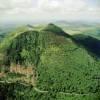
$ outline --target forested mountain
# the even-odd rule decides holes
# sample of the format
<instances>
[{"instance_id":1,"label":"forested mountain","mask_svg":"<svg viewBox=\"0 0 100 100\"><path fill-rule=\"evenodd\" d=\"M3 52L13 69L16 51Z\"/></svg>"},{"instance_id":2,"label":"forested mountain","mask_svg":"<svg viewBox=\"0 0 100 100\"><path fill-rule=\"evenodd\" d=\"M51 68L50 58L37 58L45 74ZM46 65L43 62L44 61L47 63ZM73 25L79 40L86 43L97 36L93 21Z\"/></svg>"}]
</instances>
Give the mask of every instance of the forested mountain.
<instances>
[{"instance_id":1,"label":"forested mountain","mask_svg":"<svg viewBox=\"0 0 100 100\"><path fill-rule=\"evenodd\" d=\"M98 81L94 79L96 78L94 77L99 76L100 70L99 64L100 64L99 58L95 59L97 56L96 57L95 51L96 49L90 46L91 42L94 45L100 41L90 37L86 38L87 36L80 35L76 36L71 36L63 31L61 28L53 24L48 24L48 25L40 30L36 29L36 30L31 25L31 29L33 28L33 30L26 30L20 32L13 33L12 35L10 34L7 41L10 40L8 44L6 44L6 49L4 45L2 46L2 50L4 50L4 52L2 52L4 55L3 61L5 66L10 67L12 63L22 65L28 67L31 65L34 69L35 68L36 85L32 87L30 84L29 87L28 87L20 85L20 82L12 84L2 84L0 85L0 89L3 89L9 93L5 92L5 94L9 96L7 97L4 95L9 100L14 98L15 100L19 100L20 97L21 99L22 100L66 100L99 100L95 94L98 93L99 89ZM18 92L16 92L11 89L14 85L14 89ZM6 86L10 88L9 91L7 90L9 89L4 87ZM9 95L10 91L13 91L13 93ZM95 54L95 57L93 56L92 57L91 53L94 55ZM75 95L71 97L70 96L71 94ZM19 87L23 87L20 90ZM97 45L99 46L99 42ZM90 47L90 49L88 48L86 47ZM28 93L26 96L26 92ZM4 41L3 40L2 45ZM85 42L88 41L88 43ZM25 92L24 90L25 87ZM21 92L22 94L19 93ZM15 94L15 99L14 97ZM78 99L75 98L80 98Z\"/></svg>"}]
</instances>

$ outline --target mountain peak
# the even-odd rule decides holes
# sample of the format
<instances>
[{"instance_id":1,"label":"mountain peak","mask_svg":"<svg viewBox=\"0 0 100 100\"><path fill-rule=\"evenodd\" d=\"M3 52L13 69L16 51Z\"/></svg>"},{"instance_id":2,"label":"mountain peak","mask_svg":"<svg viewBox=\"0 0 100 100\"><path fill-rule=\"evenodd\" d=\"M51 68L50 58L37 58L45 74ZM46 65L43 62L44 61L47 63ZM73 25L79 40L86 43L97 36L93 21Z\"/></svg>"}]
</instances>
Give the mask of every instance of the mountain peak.
<instances>
[{"instance_id":1,"label":"mountain peak","mask_svg":"<svg viewBox=\"0 0 100 100\"><path fill-rule=\"evenodd\" d=\"M43 30L43 31L47 31L58 34L59 35L65 35L66 34L60 27L55 25L56 24L51 23L47 25Z\"/></svg>"},{"instance_id":2,"label":"mountain peak","mask_svg":"<svg viewBox=\"0 0 100 100\"><path fill-rule=\"evenodd\" d=\"M48 26L56 26L57 27L55 24L51 23L49 23Z\"/></svg>"}]
</instances>

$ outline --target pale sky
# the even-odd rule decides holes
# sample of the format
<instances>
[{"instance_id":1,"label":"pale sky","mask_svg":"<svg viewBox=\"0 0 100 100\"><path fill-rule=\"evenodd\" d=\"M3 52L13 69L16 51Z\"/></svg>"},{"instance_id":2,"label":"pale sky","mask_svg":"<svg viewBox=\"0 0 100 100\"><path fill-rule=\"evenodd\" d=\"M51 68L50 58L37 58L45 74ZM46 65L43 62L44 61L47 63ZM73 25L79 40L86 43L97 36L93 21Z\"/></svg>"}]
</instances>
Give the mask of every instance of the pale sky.
<instances>
[{"instance_id":1,"label":"pale sky","mask_svg":"<svg viewBox=\"0 0 100 100\"><path fill-rule=\"evenodd\" d=\"M92 21L96 20L100 21L100 0L0 0L0 21L1 23L11 21L11 22L15 22L20 21L18 22L31 21L35 21L44 20L42 21L51 20L88 20Z\"/></svg>"}]
</instances>

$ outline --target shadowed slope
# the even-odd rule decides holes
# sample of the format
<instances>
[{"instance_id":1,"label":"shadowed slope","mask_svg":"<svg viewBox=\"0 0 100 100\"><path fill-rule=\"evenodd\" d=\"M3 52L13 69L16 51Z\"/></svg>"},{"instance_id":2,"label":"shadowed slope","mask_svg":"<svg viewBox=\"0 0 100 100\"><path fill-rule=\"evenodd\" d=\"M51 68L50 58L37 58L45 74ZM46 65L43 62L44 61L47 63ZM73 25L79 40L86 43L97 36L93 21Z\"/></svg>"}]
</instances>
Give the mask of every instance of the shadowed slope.
<instances>
[{"instance_id":1,"label":"shadowed slope","mask_svg":"<svg viewBox=\"0 0 100 100\"><path fill-rule=\"evenodd\" d=\"M100 57L100 40L97 39L93 37L85 35L79 34L81 35L74 35L72 39L78 44L84 47L91 55L96 57Z\"/></svg>"}]
</instances>

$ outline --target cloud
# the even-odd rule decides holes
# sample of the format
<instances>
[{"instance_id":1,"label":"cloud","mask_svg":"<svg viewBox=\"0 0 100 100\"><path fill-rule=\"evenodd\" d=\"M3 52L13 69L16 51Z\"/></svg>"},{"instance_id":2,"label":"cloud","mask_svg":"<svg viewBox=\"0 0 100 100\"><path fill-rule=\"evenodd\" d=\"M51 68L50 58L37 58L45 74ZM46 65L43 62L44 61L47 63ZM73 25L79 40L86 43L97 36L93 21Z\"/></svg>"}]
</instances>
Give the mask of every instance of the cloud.
<instances>
[{"instance_id":1,"label":"cloud","mask_svg":"<svg viewBox=\"0 0 100 100\"><path fill-rule=\"evenodd\" d=\"M94 4L94 0L0 0L0 18L1 16L0 20L25 20L23 19L32 20L38 20L38 19L42 20L59 19L76 19L80 18L85 19L90 19L91 16L91 19L100 19L100 2L99 0L95 0L95 2Z\"/></svg>"},{"instance_id":2,"label":"cloud","mask_svg":"<svg viewBox=\"0 0 100 100\"><path fill-rule=\"evenodd\" d=\"M66 10L69 11L78 11L82 9L84 9L82 10L86 9L87 4L85 4L87 3L82 0L75 0L75 2L72 1L74 0L68 0L70 1L66 0L65 0L64 5Z\"/></svg>"},{"instance_id":3,"label":"cloud","mask_svg":"<svg viewBox=\"0 0 100 100\"><path fill-rule=\"evenodd\" d=\"M35 7L35 6L37 2L36 1L38 0L34 1L36 0L11 0L12 5L13 7L24 8L22 9L27 8Z\"/></svg>"},{"instance_id":4,"label":"cloud","mask_svg":"<svg viewBox=\"0 0 100 100\"><path fill-rule=\"evenodd\" d=\"M66 11L78 11L82 9L86 9L86 5L87 6L86 2L85 2L82 0L75 0L75 3L74 0L40 0L39 5L39 6L42 10L51 11L59 12L59 10Z\"/></svg>"},{"instance_id":5,"label":"cloud","mask_svg":"<svg viewBox=\"0 0 100 100\"><path fill-rule=\"evenodd\" d=\"M7 2L2 0L0 0L0 10L5 10L11 8L11 5L9 0Z\"/></svg>"},{"instance_id":6,"label":"cloud","mask_svg":"<svg viewBox=\"0 0 100 100\"><path fill-rule=\"evenodd\" d=\"M48 11L56 11L57 13L57 11L62 9L63 5L63 0L62 1L60 0L40 0L38 6L41 10Z\"/></svg>"}]
</instances>

